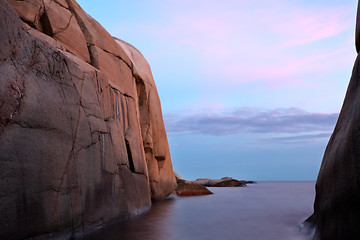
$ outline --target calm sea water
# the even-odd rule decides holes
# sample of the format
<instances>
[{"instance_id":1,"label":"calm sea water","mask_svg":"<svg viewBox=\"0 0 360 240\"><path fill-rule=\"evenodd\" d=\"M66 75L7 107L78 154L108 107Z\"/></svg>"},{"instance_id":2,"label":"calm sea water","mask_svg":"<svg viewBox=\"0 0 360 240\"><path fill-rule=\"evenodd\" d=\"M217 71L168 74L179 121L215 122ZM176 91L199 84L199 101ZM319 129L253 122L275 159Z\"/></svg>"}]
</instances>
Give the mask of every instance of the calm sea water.
<instances>
[{"instance_id":1,"label":"calm sea water","mask_svg":"<svg viewBox=\"0 0 360 240\"><path fill-rule=\"evenodd\" d=\"M87 239L93 240L97 239L136 240L308 240L312 238L298 232L297 226L311 214L314 197L314 188L315 182L261 182L242 188L208 188L215 193L207 196L187 197L181 197L173 196L168 200L154 203L150 210L146 213L98 232Z\"/></svg>"}]
</instances>

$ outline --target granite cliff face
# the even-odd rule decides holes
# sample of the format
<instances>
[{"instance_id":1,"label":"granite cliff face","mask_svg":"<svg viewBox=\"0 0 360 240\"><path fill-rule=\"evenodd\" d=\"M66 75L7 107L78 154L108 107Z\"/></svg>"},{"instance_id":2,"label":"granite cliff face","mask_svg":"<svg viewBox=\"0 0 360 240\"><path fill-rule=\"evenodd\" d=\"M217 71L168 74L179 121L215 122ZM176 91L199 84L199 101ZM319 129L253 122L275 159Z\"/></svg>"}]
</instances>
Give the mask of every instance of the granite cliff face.
<instances>
[{"instance_id":1,"label":"granite cliff face","mask_svg":"<svg viewBox=\"0 0 360 240\"><path fill-rule=\"evenodd\" d=\"M360 64L358 56L355 62L351 78L344 101L336 126L325 151L316 184L316 196L314 206L314 213L307 221L314 225L316 229L316 238L322 240L345 240L360 239L360 145ZM356 31L356 47L358 54L360 49L360 13L358 8Z\"/></svg>"},{"instance_id":2,"label":"granite cliff face","mask_svg":"<svg viewBox=\"0 0 360 240\"><path fill-rule=\"evenodd\" d=\"M0 239L13 239L44 235L81 236L103 224L145 210L151 203L151 199L161 199L173 192L176 186L161 110L160 102L149 65L139 51L132 46L109 35L103 27L82 10L74 0L0 0L0 198Z\"/></svg>"}]
</instances>

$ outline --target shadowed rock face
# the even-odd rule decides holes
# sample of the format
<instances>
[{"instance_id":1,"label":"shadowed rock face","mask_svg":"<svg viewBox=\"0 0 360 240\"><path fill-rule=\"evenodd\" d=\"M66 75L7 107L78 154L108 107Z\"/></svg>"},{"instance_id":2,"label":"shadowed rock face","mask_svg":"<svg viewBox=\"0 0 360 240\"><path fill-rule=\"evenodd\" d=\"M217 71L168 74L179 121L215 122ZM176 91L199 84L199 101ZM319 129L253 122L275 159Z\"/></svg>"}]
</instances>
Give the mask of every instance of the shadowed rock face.
<instances>
[{"instance_id":1,"label":"shadowed rock face","mask_svg":"<svg viewBox=\"0 0 360 240\"><path fill-rule=\"evenodd\" d=\"M318 176L316 184L316 196L314 206L314 213L307 221L312 223L316 229L316 235L319 240L341 240L345 239L349 240L356 239L360 239L360 137L360 68L359 57L355 62L352 74L345 98L336 126L327 146ZM356 43L357 51L359 52L360 41L359 36L359 18L360 14L358 10L358 18L356 32Z\"/></svg>"},{"instance_id":2,"label":"shadowed rock face","mask_svg":"<svg viewBox=\"0 0 360 240\"><path fill-rule=\"evenodd\" d=\"M106 223L145 210L151 203L151 199L163 198L173 192L176 186L161 111L160 102L148 63L134 47L112 37L73 0L36 0L14 1L0 0L0 170L0 239L13 239L30 237L52 232L52 236L81 236Z\"/></svg>"}]
</instances>

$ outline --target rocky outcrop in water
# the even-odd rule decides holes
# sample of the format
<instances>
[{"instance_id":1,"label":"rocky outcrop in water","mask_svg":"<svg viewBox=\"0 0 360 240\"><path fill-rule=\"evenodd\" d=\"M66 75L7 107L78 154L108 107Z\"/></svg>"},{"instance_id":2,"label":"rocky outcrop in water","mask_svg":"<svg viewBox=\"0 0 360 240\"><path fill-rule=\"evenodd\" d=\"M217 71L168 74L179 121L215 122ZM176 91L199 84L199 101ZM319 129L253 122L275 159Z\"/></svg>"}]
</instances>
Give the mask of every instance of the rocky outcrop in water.
<instances>
[{"instance_id":1,"label":"rocky outcrop in water","mask_svg":"<svg viewBox=\"0 0 360 240\"><path fill-rule=\"evenodd\" d=\"M178 196L191 196L208 195L213 194L212 192L202 185L194 182L180 179L180 180L177 181L177 187L175 191Z\"/></svg>"},{"instance_id":2,"label":"rocky outcrop in water","mask_svg":"<svg viewBox=\"0 0 360 240\"><path fill-rule=\"evenodd\" d=\"M43 238L61 236L65 238L82 236L104 224L143 211L151 204L151 199L161 199L173 192L176 186L158 95L149 65L139 51L130 45L109 35L103 27L82 10L74 0L0 0L0 170L0 239L16 239L43 235Z\"/></svg>"},{"instance_id":3,"label":"rocky outcrop in water","mask_svg":"<svg viewBox=\"0 0 360 240\"><path fill-rule=\"evenodd\" d=\"M340 114L336 126L327 146L323 158L316 184L316 196L314 204L314 213L307 221L315 227L316 231L316 237L320 240L345 240L360 239L360 145L360 64L358 56L355 62L351 78ZM356 28L356 47L358 53L360 49L360 12L358 8Z\"/></svg>"},{"instance_id":4,"label":"rocky outcrop in water","mask_svg":"<svg viewBox=\"0 0 360 240\"><path fill-rule=\"evenodd\" d=\"M241 181L234 179L229 179L231 180L226 180L218 183L213 186L214 187L242 187L246 186L245 181Z\"/></svg>"},{"instance_id":5,"label":"rocky outcrop in water","mask_svg":"<svg viewBox=\"0 0 360 240\"><path fill-rule=\"evenodd\" d=\"M178 174L176 174L177 186L176 191L177 195L182 196L189 196L204 195L213 194L209 189L208 191L207 187L245 187L247 183L251 184L256 183L253 181L237 180L230 177L224 177L220 179L200 178L193 181L189 181L182 179L181 178Z\"/></svg>"},{"instance_id":6,"label":"rocky outcrop in water","mask_svg":"<svg viewBox=\"0 0 360 240\"><path fill-rule=\"evenodd\" d=\"M230 177L224 177L220 179L201 178L195 180L192 182L200 184L206 187L242 187L247 185L245 184L251 184L255 183L255 181L251 181L239 180L234 179Z\"/></svg>"}]
</instances>

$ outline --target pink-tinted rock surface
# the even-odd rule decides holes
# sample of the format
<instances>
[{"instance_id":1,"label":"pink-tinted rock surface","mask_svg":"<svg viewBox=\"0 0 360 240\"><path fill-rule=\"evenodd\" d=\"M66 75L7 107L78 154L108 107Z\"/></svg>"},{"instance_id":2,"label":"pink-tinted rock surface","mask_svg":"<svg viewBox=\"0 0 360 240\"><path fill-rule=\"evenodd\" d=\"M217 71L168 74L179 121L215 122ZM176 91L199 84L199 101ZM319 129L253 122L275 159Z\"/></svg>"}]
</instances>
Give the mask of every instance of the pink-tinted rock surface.
<instances>
[{"instance_id":1,"label":"pink-tinted rock surface","mask_svg":"<svg viewBox=\"0 0 360 240\"><path fill-rule=\"evenodd\" d=\"M152 195L158 198L166 197L176 186L176 180L174 183L175 174L171 174L173 171L166 133L164 124L162 120L162 114L160 100L156 88L149 64L147 62L140 52L131 45L118 39L115 39L119 45L129 57L133 65L133 73L136 81L137 99L137 103L139 107L139 116L141 128L141 134L143 142L149 174L149 179L151 187Z\"/></svg>"},{"instance_id":2,"label":"pink-tinted rock surface","mask_svg":"<svg viewBox=\"0 0 360 240\"><path fill-rule=\"evenodd\" d=\"M79 237L108 222L140 212L151 204L151 199L161 199L173 192L176 186L161 110L160 102L149 65L138 50L126 43L111 37L103 27L82 10L74 0L0 0L0 170L0 239L14 239L41 236L45 238L50 236Z\"/></svg>"},{"instance_id":3,"label":"pink-tinted rock surface","mask_svg":"<svg viewBox=\"0 0 360 240\"><path fill-rule=\"evenodd\" d=\"M307 221L316 228L316 238L320 240L353 240L360 239L360 153L360 64L358 56L355 62L351 78L340 114L335 128L326 148L316 183L316 196L314 204L314 213ZM358 10L356 29L356 45L357 51L359 54L360 36L360 11Z\"/></svg>"}]
</instances>

